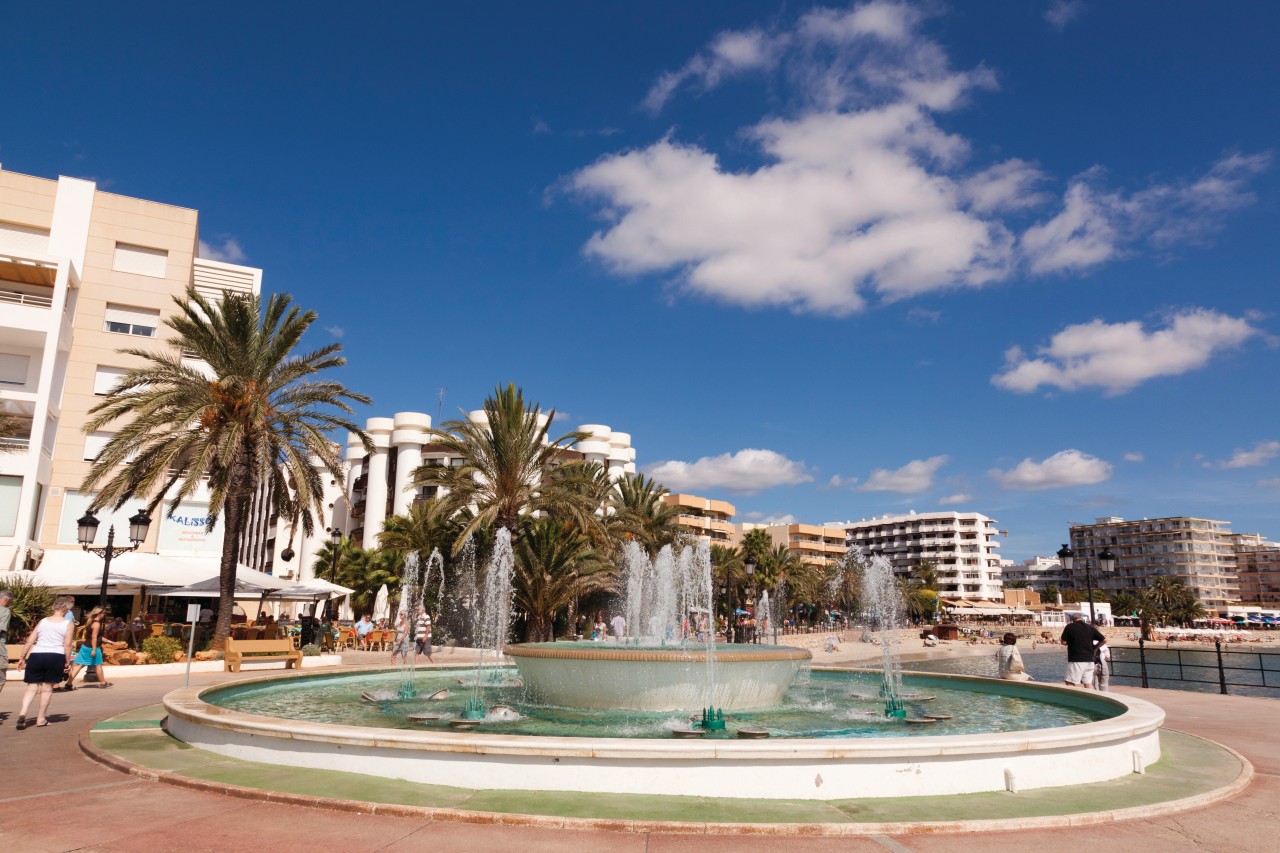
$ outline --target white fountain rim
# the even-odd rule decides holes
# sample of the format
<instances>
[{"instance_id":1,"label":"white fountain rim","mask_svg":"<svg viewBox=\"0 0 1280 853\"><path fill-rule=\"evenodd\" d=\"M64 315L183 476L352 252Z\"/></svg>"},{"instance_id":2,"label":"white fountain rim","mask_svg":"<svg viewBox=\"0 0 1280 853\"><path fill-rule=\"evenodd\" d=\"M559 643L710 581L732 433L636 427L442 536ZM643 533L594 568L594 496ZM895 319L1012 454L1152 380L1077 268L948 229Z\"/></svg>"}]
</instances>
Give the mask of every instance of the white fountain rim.
<instances>
[{"instance_id":1,"label":"white fountain rim","mask_svg":"<svg viewBox=\"0 0 1280 853\"><path fill-rule=\"evenodd\" d=\"M226 689L229 685L180 688L167 694L161 701L169 715L192 724L272 738L359 747L390 748L417 751L498 755L598 758L808 760L870 759L1011 754L1048 751L1122 741L1158 730L1166 717L1162 709L1142 699L1116 694L1102 694L1058 685L1018 683L1019 692L1032 690L1068 695L1094 703L1111 704L1125 709L1118 716L1105 720L1054 728L975 734L885 738L745 740L669 740L629 738L557 737L413 730L351 726L248 714L212 705L201 694ZM241 681L229 686L320 677L321 672L293 675L275 675ZM929 679L990 682L994 679L947 674L921 673Z\"/></svg>"}]
</instances>

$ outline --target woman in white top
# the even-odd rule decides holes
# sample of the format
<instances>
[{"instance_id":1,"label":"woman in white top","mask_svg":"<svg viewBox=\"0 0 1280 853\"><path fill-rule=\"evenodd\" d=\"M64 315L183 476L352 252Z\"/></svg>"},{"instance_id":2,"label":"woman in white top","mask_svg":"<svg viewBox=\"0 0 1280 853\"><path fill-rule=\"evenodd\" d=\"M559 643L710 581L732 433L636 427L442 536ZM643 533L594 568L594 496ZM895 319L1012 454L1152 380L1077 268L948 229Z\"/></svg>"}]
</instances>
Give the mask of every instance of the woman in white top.
<instances>
[{"instance_id":1,"label":"woman in white top","mask_svg":"<svg viewBox=\"0 0 1280 853\"><path fill-rule=\"evenodd\" d=\"M65 678L69 665L71 648L74 638L74 623L64 618L73 603L71 598L65 596L57 598L53 605L53 615L42 619L28 637L17 668L25 668L24 680L27 685L22 701L16 727L20 731L27 727L26 716L33 698L39 693L38 713L34 727L48 726L47 713L53 687Z\"/></svg>"},{"instance_id":2,"label":"woman in white top","mask_svg":"<svg viewBox=\"0 0 1280 853\"><path fill-rule=\"evenodd\" d=\"M1005 634L997 654L999 671L999 678L1007 680L1029 681L1031 677L1025 670L1025 666L1019 651L1016 646L1017 636L1011 632Z\"/></svg>"}]
</instances>

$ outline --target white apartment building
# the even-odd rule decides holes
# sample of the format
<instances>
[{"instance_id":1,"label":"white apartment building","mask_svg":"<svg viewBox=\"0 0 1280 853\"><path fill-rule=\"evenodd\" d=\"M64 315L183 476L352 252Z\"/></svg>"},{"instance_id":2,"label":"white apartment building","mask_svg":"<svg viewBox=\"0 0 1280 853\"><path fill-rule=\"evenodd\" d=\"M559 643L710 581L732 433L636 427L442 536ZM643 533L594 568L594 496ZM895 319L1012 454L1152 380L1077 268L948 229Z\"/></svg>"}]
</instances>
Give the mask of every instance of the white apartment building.
<instances>
[{"instance_id":1,"label":"white apartment building","mask_svg":"<svg viewBox=\"0 0 1280 853\"><path fill-rule=\"evenodd\" d=\"M1003 582L1006 586L1011 583L1024 582L1030 587L1040 590L1051 584L1060 589L1074 589L1074 580L1065 572L1056 556L1036 556L1019 563L1008 561L1002 561Z\"/></svg>"},{"instance_id":2,"label":"white apartment building","mask_svg":"<svg viewBox=\"0 0 1280 853\"><path fill-rule=\"evenodd\" d=\"M1146 588L1156 576L1167 576L1181 578L1206 608L1220 609L1239 600L1236 554L1237 538L1229 529L1230 522L1190 517L1173 517L1133 520L1116 517L1101 517L1092 524L1077 524L1069 528L1070 545L1074 555L1072 574L1079 590L1085 587L1085 566L1090 566L1094 588L1134 593ZM1116 571L1106 576L1099 568L1099 554L1108 547L1116 557Z\"/></svg>"},{"instance_id":3,"label":"white apartment building","mask_svg":"<svg viewBox=\"0 0 1280 853\"><path fill-rule=\"evenodd\" d=\"M366 548L375 548L387 516L405 514L415 501L436 496L436 486L414 490L411 485L413 473L421 464L432 462L445 466L461 464L460 458L449 456L444 447L431 441L432 417L419 412L399 412L392 418L378 417L367 419L365 430L374 445L374 451L369 454L356 436L349 434L346 452L348 476L345 492L349 507L347 520L337 515L333 525ZM562 454L566 460L582 459L603 465L613 480L636 472L635 454L630 435L600 424L585 424L576 429L590 436ZM487 414L481 409L467 414L472 423L487 424ZM539 414L539 426L546 425L546 415Z\"/></svg>"},{"instance_id":4,"label":"white apartment building","mask_svg":"<svg viewBox=\"0 0 1280 853\"><path fill-rule=\"evenodd\" d=\"M827 524L845 529L847 547L856 547L869 554L882 554L890 560L897 574L907 575L920 560L931 560L936 566L939 582L938 592L944 597L995 600L1002 600L1002 573L996 521L980 513L946 511L917 514L913 511L903 515L886 515L868 519Z\"/></svg>"},{"instance_id":5,"label":"white apartment building","mask_svg":"<svg viewBox=\"0 0 1280 853\"><path fill-rule=\"evenodd\" d=\"M12 452L0 454L0 571L49 565L71 557L87 559L76 542L76 523L94 497L78 490L92 460L112 435L107 432L83 433L89 411L139 359L121 354L120 349L165 347L164 319L175 311L174 301L192 285L205 294L260 293L262 270L198 258L198 215L195 210L103 192L91 181L65 177L52 180L0 170L0 406L21 418L18 433L1 439ZM208 504L197 497L154 521L140 553L209 559L216 573L216 558L221 549L221 527L205 532ZM102 534L113 524L127 545L127 519L140 507L132 502L117 512L99 512Z\"/></svg>"}]
</instances>

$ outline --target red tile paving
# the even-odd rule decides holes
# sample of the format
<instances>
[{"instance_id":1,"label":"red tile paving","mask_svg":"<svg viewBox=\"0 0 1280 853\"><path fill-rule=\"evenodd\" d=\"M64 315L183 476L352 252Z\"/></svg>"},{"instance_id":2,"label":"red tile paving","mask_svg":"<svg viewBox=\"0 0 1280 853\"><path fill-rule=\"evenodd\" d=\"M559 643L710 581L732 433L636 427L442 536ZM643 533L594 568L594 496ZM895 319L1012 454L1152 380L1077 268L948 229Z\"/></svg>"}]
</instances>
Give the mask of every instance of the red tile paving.
<instances>
[{"instance_id":1,"label":"red tile paving","mask_svg":"<svg viewBox=\"0 0 1280 853\"><path fill-rule=\"evenodd\" d=\"M1064 830L852 838L742 838L538 829L353 814L247 800L135 780L88 760L77 747L78 738L104 717L153 702L182 682L177 677L119 679L109 691L90 687L53 697L50 727L16 732L14 723L23 685L11 682L0 696L0 758L9 784L0 789L0 851L222 851L380 851L447 850L457 853L585 850L597 853L613 851L741 853L745 845L753 851L913 851L981 853L1101 850L1217 851L1274 853L1280 842L1280 703L1276 700L1125 688L1166 708L1168 726L1222 742L1240 751L1254 764L1257 778L1245 793L1215 806L1163 818ZM229 677L221 674L192 677L193 684L213 684ZM365 655L354 655L354 662L375 662Z\"/></svg>"}]
</instances>

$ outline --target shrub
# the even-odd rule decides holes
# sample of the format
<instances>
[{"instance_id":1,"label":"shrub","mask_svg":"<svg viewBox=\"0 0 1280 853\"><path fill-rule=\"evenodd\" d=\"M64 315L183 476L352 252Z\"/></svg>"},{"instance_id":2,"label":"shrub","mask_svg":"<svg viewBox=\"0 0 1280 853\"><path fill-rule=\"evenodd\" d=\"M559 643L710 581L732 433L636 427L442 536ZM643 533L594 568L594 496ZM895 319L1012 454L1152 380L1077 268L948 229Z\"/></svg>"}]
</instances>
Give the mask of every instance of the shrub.
<instances>
[{"instance_id":1,"label":"shrub","mask_svg":"<svg viewBox=\"0 0 1280 853\"><path fill-rule=\"evenodd\" d=\"M11 612L11 622L8 635L10 643L17 643L24 639L39 620L51 614L55 596L54 592L34 579L19 576L14 579L0 583L0 589L8 590L13 597L9 605Z\"/></svg>"},{"instance_id":2,"label":"shrub","mask_svg":"<svg viewBox=\"0 0 1280 853\"><path fill-rule=\"evenodd\" d=\"M315 644L309 644L302 646L301 651L304 657L318 656L321 655L322 651L320 646Z\"/></svg>"},{"instance_id":3,"label":"shrub","mask_svg":"<svg viewBox=\"0 0 1280 853\"><path fill-rule=\"evenodd\" d=\"M175 638L164 636L146 638L142 645L142 651L155 663L160 664L173 662L178 653L183 651L181 642Z\"/></svg>"}]
</instances>

